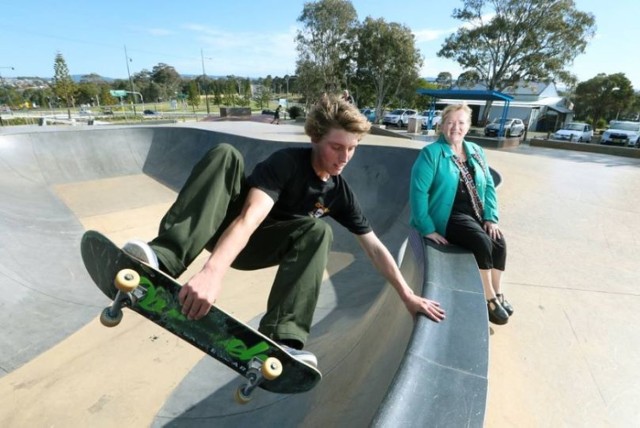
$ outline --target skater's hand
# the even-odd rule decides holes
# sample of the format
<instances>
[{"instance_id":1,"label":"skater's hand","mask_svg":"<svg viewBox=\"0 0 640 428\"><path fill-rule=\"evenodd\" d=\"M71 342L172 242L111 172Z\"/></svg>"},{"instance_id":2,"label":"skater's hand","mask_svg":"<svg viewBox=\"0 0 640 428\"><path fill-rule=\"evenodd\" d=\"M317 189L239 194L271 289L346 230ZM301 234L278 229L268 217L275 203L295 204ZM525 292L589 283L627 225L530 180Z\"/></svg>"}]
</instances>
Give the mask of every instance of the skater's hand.
<instances>
[{"instance_id":1,"label":"skater's hand","mask_svg":"<svg viewBox=\"0 0 640 428\"><path fill-rule=\"evenodd\" d=\"M441 308L439 303L413 294L406 303L407 308L414 318L415 318L418 313L422 313L432 320L438 322L445 319L445 311Z\"/></svg>"},{"instance_id":2,"label":"skater's hand","mask_svg":"<svg viewBox=\"0 0 640 428\"><path fill-rule=\"evenodd\" d=\"M182 288L179 294L179 301L182 306L182 312L188 319L197 320L205 316L209 311L219 295L221 288L221 282L218 280L205 268L197 274L192 277Z\"/></svg>"}]
</instances>

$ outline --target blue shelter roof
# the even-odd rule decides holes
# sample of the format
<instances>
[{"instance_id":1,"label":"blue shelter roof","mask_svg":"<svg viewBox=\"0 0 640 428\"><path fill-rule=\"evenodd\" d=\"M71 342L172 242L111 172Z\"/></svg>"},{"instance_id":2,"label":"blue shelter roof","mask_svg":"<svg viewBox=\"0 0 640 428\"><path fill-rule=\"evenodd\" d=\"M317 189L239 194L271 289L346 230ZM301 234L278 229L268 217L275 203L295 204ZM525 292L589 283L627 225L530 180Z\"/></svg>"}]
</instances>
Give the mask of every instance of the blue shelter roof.
<instances>
[{"instance_id":1,"label":"blue shelter roof","mask_svg":"<svg viewBox=\"0 0 640 428\"><path fill-rule=\"evenodd\" d=\"M497 91L489 90L444 90L422 89L418 89L416 93L423 95L428 95L435 98L444 99L453 99L476 100L486 100L509 101L513 100L512 96Z\"/></svg>"}]
</instances>

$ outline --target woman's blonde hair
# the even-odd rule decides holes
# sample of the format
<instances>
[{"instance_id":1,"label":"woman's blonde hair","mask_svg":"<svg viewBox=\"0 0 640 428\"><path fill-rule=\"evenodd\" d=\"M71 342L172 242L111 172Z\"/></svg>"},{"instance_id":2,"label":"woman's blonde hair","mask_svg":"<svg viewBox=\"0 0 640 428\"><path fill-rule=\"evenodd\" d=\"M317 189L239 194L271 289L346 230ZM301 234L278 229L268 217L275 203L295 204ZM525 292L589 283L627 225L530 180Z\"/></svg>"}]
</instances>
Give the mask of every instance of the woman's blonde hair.
<instances>
[{"instance_id":1,"label":"woman's blonde hair","mask_svg":"<svg viewBox=\"0 0 640 428\"><path fill-rule=\"evenodd\" d=\"M359 141L370 129L371 125L364 115L354 106L348 102L333 95L328 95L324 94L307 116L304 129L306 134L310 137L312 141L319 141L332 129L341 129L353 134L357 134Z\"/></svg>"},{"instance_id":2,"label":"woman's blonde hair","mask_svg":"<svg viewBox=\"0 0 640 428\"><path fill-rule=\"evenodd\" d=\"M470 107L464 102L459 104L452 104L447 106L443 111L441 115L441 119L440 126L444 125L445 122L448 116L453 113L458 111L462 111L466 113L468 119L468 123L471 124L472 116L472 111Z\"/></svg>"}]
</instances>

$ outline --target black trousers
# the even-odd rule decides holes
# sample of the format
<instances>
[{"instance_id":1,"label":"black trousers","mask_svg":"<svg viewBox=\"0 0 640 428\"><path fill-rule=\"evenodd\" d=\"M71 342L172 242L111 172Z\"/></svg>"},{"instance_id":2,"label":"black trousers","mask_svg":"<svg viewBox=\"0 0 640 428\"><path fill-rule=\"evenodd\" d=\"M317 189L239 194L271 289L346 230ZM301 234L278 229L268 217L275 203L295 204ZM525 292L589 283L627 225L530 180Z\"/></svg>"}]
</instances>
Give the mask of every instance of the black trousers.
<instances>
[{"instance_id":1,"label":"black trousers","mask_svg":"<svg viewBox=\"0 0 640 428\"><path fill-rule=\"evenodd\" d=\"M481 223L471 215L460 213L452 213L447 225L446 234L446 239L452 244L458 245L471 251L474 255L479 268L485 270L490 269L505 270L506 260L506 242L503 237L493 240L484 230Z\"/></svg>"}]
</instances>

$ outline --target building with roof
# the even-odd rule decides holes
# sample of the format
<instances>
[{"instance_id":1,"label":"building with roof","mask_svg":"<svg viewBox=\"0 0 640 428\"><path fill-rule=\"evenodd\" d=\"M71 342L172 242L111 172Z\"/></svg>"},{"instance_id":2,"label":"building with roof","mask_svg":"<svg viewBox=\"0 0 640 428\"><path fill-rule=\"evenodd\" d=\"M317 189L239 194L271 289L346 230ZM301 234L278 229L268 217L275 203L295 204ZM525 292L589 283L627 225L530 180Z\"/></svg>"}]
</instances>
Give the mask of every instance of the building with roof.
<instances>
[{"instance_id":1,"label":"building with roof","mask_svg":"<svg viewBox=\"0 0 640 428\"><path fill-rule=\"evenodd\" d=\"M480 121L484 116L487 100L493 100L487 117L488 121L502 117L504 113L509 118L521 118L527 125L529 130L541 132L554 131L565 123L573 120L573 105L567 98L560 96L554 83L523 82L515 87L506 88L502 92L488 91L486 85L478 84L471 88L454 86L450 89L439 91L418 91L426 95L434 97L435 109L441 109L450 104L455 104L463 100L472 108L472 125L477 126L484 126ZM465 92L473 93L490 92L506 95L505 99L476 97L463 98ZM436 96L432 92L440 92Z\"/></svg>"}]
</instances>

